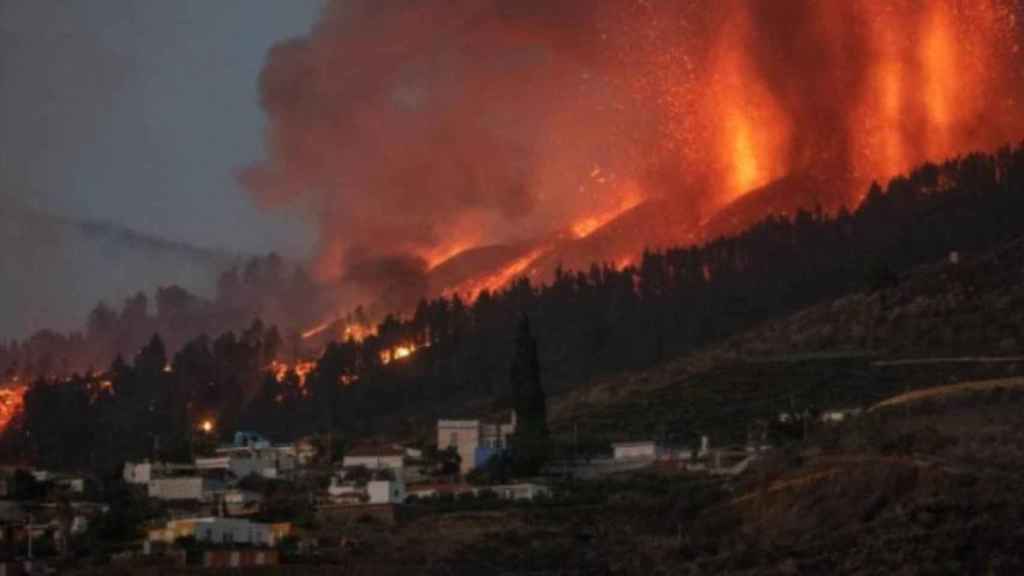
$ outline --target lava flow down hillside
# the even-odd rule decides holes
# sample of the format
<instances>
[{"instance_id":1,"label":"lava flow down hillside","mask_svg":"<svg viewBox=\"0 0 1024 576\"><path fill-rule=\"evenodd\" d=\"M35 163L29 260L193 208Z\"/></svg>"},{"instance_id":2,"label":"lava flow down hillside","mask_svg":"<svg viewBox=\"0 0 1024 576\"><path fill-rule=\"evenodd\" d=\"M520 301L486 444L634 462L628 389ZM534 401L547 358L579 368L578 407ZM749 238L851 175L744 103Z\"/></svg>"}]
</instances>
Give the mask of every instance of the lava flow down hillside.
<instances>
[{"instance_id":1,"label":"lava flow down hillside","mask_svg":"<svg viewBox=\"0 0 1024 576\"><path fill-rule=\"evenodd\" d=\"M312 32L272 48L260 79L262 102L269 119L267 158L241 170L239 178L263 206L301 205L320 229L314 269L320 281L345 287L338 306L374 302L399 311L424 295L498 288L521 274L543 281L559 264L576 269L596 261L627 265L645 248L697 242L773 213L820 206L828 211L857 204L872 180L884 181L920 163L1002 145L1024 137L1018 21L1022 7L1014 0L688 0L455 0L436 2L397 0L338 0L328 2Z\"/></svg>"}]
</instances>

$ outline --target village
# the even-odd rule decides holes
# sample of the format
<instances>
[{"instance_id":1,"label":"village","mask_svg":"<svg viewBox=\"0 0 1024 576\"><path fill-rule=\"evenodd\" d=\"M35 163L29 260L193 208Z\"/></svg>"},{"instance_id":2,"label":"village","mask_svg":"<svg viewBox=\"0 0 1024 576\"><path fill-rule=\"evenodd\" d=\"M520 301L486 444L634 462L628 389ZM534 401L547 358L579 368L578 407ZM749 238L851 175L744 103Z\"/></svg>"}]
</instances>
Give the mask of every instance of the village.
<instances>
[{"instance_id":1,"label":"village","mask_svg":"<svg viewBox=\"0 0 1024 576\"><path fill-rule=\"evenodd\" d=\"M368 441L352 443L337 461L330 456L339 450L312 438L277 445L256 431L236 431L229 442L216 446L186 463L151 460L125 462L119 479L107 480L15 467L4 468L0 482L0 550L3 574L51 574L100 525L110 525L117 503L103 500L114 493L148 511L138 532L144 536L128 548L113 551L109 561L117 566L160 565L232 568L271 566L358 547L358 540L330 538L331 528L370 522L392 527L412 517L479 502L542 506L556 502L581 483L648 470L663 470L724 481L743 474L770 451L763 434L752 436L745 445L717 447L704 435L695 447L675 446L652 440L613 442L602 456L548 461L537 476L497 483L479 473L509 450L517 435L517 413L511 409L498 416L479 419L438 419L434 444L423 446ZM821 425L838 424L861 413L856 409L828 411L814 418ZM215 421L198 422L196 432L212 440L216 431ZM778 424L794 424L809 415L778 413Z\"/></svg>"}]
</instances>

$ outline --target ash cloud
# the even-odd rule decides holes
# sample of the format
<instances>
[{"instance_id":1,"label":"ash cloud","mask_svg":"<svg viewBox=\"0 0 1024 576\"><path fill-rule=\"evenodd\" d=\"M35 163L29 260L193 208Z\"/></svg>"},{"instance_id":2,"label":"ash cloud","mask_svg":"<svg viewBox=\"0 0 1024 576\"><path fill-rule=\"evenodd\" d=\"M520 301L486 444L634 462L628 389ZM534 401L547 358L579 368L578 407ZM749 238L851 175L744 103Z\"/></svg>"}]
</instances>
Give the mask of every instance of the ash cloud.
<instances>
[{"instance_id":1,"label":"ash cloud","mask_svg":"<svg viewBox=\"0 0 1024 576\"><path fill-rule=\"evenodd\" d=\"M263 205L303 204L321 228L316 268L322 280L352 280L371 293L397 283L418 285L420 273L455 249L547 238L585 216L615 206L622 182L639 182L647 197L660 197L680 211L701 215L753 189L787 177L823 183L820 203L833 207L848 201L873 178L885 178L924 160L1018 139L1024 126L1012 103L1019 101L1021 82L1009 58L1019 40L1012 17L1021 8L1014 0L939 0L923 4L904 0L679 2L667 0L456 0L438 3L390 0L337 0L328 4L312 33L273 48L260 78L261 99L269 119L268 158L241 171L240 179ZM925 51L936 16L951 23L952 32L939 38L961 59L949 70L952 80L935 80L934 57ZM957 112L942 119L931 98L946 99ZM906 83L895 87L882 75L891 63Z\"/></svg>"},{"instance_id":2,"label":"ash cloud","mask_svg":"<svg viewBox=\"0 0 1024 576\"><path fill-rule=\"evenodd\" d=\"M414 256L430 260L462 241L472 245L547 234L578 214L580 197L570 194L616 142L612 137L623 111L613 111L617 90L604 76L608 72L597 22L599 3L558 0L478 0L437 3L368 0L330 3L311 35L279 45L271 51L260 80L262 101L270 119L268 160L243 170L240 178L264 205L304 202L320 222L319 270L323 278L341 278L351 266L365 266L366 260Z\"/></svg>"}]
</instances>

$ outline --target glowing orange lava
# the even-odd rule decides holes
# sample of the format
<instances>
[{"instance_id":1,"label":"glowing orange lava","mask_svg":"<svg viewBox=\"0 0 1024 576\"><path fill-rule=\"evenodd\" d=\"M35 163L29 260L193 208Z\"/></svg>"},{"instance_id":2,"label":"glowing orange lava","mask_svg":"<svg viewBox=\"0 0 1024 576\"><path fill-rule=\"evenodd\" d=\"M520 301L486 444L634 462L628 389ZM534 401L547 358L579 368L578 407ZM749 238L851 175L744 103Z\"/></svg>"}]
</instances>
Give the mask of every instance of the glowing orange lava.
<instances>
[{"instance_id":1,"label":"glowing orange lava","mask_svg":"<svg viewBox=\"0 0 1024 576\"><path fill-rule=\"evenodd\" d=\"M1016 51L1013 8L1001 0L935 0L925 3L901 4L886 0L860 0L870 32L872 64L859 107L850 113L850 131L854 139L852 148L858 156L852 162L862 181L873 179L883 181L929 160L935 161L977 149L993 148L1019 138L1023 118L1015 106L1015 82L1007 80L1013 66L1007 62Z\"/></svg>"},{"instance_id":2,"label":"glowing orange lava","mask_svg":"<svg viewBox=\"0 0 1024 576\"><path fill-rule=\"evenodd\" d=\"M451 290L446 291L447 294L457 294L467 297L470 301L475 300L482 291L496 291L508 285L516 279L524 275L531 265L551 250L551 246L546 245L535 249L515 260L497 272L481 278L472 280Z\"/></svg>"},{"instance_id":3,"label":"glowing orange lava","mask_svg":"<svg viewBox=\"0 0 1024 576\"><path fill-rule=\"evenodd\" d=\"M789 169L787 144L790 129L788 121L771 94L753 71L748 42L752 27L751 16L743 4L733 2L735 17L726 25L716 47L711 77L703 106L712 124L721 176L718 186L718 205L725 204L784 175Z\"/></svg>"},{"instance_id":4,"label":"glowing orange lava","mask_svg":"<svg viewBox=\"0 0 1024 576\"><path fill-rule=\"evenodd\" d=\"M634 182L625 186L618 201L614 207L585 217L572 225L572 232L576 238L586 238L602 227L640 204L644 201L644 196Z\"/></svg>"},{"instance_id":5,"label":"glowing orange lava","mask_svg":"<svg viewBox=\"0 0 1024 576\"><path fill-rule=\"evenodd\" d=\"M462 252L475 246L479 240L478 238L462 237L452 243L440 247L429 251L425 256L428 270L432 270Z\"/></svg>"},{"instance_id":6,"label":"glowing orange lava","mask_svg":"<svg viewBox=\"0 0 1024 576\"><path fill-rule=\"evenodd\" d=\"M931 0L924 19L922 37L919 48L919 57L924 70L924 90L929 129L927 146L931 155L940 154L949 147L950 136L949 132L953 119L953 100L957 92L957 85L965 79L961 77L961 64L956 44L957 39L952 29L948 4L939 0Z\"/></svg>"}]
</instances>

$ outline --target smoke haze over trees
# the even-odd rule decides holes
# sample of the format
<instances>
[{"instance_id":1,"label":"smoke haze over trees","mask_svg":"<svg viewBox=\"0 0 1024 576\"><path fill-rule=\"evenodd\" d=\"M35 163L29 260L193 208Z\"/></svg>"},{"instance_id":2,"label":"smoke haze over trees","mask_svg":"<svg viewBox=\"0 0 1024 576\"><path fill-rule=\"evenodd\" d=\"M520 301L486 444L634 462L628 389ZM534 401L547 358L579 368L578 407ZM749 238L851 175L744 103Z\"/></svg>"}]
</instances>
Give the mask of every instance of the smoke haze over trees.
<instances>
[{"instance_id":1,"label":"smoke haze over trees","mask_svg":"<svg viewBox=\"0 0 1024 576\"><path fill-rule=\"evenodd\" d=\"M119 307L101 301L90 312L83 330L64 334L48 330L41 331L24 340L0 344L0 377L28 379L40 377L60 378L105 368L116 355L131 357L157 332L162 336L170 352L177 351L188 341L202 334L218 334L234 329L245 329L256 317L289 330L278 338L296 335L296 330L317 320L326 300L322 290L314 284L302 268L287 263L277 255L249 258L243 265L227 267L220 275L212 299L203 298L177 285L159 286L151 296L141 291L126 298ZM290 342L288 356L295 353L294 342Z\"/></svg>"}]
</instances>

